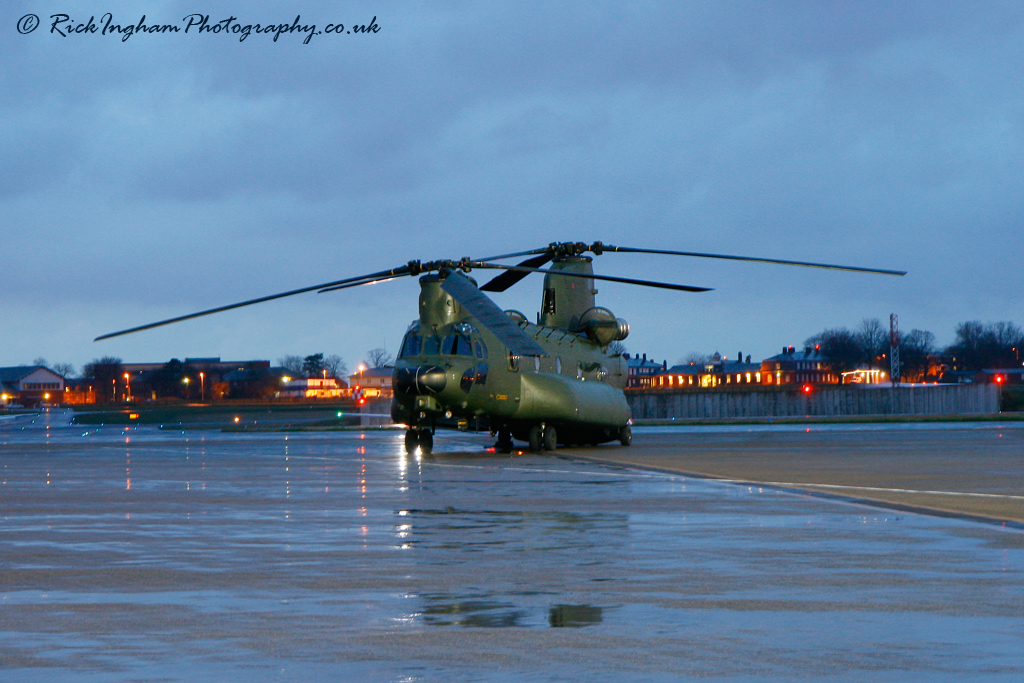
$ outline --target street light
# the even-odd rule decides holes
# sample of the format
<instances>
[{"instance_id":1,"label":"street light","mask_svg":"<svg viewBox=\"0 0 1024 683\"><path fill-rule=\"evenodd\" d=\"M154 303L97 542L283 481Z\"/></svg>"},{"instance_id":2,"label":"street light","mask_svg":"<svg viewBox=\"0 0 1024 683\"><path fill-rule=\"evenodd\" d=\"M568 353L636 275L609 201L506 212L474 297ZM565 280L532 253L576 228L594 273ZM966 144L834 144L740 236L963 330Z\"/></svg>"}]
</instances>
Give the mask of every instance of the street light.
<instances>
[{"instance_id":1,"label":"street light","mask_svg":"<svg viewBox=\"0 0 1024 683\"><path fill-rule=\"evenodd\" d=\"M130 373L126 372L124 375L126 386L126 401L129 402L131 401L130 384Z\"/></svg>"},{"instance_id":2,"label":"street light","mask_svg":"<svg viewBox=\"0 0 1024 683\"><path fill-rule=\"evenodd\" d=\"M201 381L201 397L200 402L203 402L205 399L205 384L204 380L205 376L204 372L200 372L199 374Z\"/></svg>"}]
</instances>

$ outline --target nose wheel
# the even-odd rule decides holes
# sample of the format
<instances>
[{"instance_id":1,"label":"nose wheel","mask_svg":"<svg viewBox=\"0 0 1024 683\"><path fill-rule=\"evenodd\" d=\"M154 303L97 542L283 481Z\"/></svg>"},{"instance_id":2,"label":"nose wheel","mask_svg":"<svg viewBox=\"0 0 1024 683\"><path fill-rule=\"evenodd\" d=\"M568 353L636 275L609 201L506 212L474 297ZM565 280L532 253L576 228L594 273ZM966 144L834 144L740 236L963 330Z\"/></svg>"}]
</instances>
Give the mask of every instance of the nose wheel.
<instances>
[{"instance_id":1,"label":"nose wheel","mask_svg":"<svg viewBox=\"0 0 1024 683\"><path fill-rule=\"evenodd\" d=\"M407 453L413 453L418 447L424 455L431 454L433 446L433 436L430 428L409 428L405 434L405 448Z\"/></svg>"}]
</instances>

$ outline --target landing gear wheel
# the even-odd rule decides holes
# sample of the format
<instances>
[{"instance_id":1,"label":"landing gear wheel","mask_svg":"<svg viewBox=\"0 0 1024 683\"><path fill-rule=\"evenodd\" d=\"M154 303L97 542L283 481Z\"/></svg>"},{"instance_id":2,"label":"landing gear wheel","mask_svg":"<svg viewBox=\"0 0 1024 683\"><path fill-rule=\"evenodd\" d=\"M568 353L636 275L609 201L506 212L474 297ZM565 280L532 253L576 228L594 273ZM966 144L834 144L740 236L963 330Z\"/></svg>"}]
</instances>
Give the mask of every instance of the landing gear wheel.
<instances>
[{"instance_id":1,"label":"landing gear wheel","mask_svg":"<svg viewBox=\"0 0 1024 683\"><path fill-rule=\"evenodd\" d=\"M404 442L406 453L410 454L413 453L418 445L418 435L417 430L412 429L408 429L405 434Z\"/></svg>"},{"instance_id":2,"label":"landing gear wheel","mask_svg":"<svg viewBox=\"0 0 1024 683\"><path fill-rule=\"evenodd\" d=\"M433 444L433 435L429 429L423 429L419 431L418 443L422 454L427 455L432 454Z\"/></svg>"},{"instance_id":3,"label":"landing gear wheel","mask_svg":"<svg viewBox=\"0 0 1024 683\"><path fill-rule=\"evenodd\" d=\"M513 444L511 436L507 430L499 430L498 435L498 440L495 446L496 452L506 454L511 453L513 449Z\"/></svg>"},{"instance_id":4,"label":"landing gear wheel","mask_svg":"<svg viewBox=\"0 0 1024 683\"><path fill-rule=\"evenodd\" d=\"M540 452L544 446L542 440L543 434L540 425L535 425L530 428L528 434L528 441L529 447L532 452Z\"/></svg>"},{"instance_id":5,"label":"landing gear wheel","mask_svg":"<svg viewBox=\"0 0 1024 683\"><path fill-rule=\"evenodd\" d=\"M619 429L619 440L622 446L630 446L632 441L631 427L628 424Z\"/></svg>"},{"instance_id":6,"label":"landing gear wheel","mask_svg":"<svg viewBox=\"0 0 1024 683\"><path fill-rule=\"evenodd\" d=\"M555 451L557 447L557 434L554 426L548 424L543 431L543 449L549 451Z\"/></svg>"}]
</instances>

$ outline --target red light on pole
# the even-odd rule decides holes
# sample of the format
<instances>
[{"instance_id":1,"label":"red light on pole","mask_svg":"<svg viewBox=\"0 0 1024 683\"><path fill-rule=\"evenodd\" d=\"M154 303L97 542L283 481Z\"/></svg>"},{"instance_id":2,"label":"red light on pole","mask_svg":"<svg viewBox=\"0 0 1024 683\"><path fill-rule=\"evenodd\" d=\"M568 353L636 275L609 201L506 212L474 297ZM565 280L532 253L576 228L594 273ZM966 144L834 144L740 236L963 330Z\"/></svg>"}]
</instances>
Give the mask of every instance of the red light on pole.
<instances>
[{"instance_id":1,"label":"red light on pole","mask_svg":"<svg viewBox=\"0 0 1024 683\"><path fill-rule=\"evenodd\" d=\"M804 384L802 388L803 393L806 394L810 394L812 391L812 386L809 384Z\"/></svg>"},{"instance_id":2,"label":"red light on pole","mask_svg":"<svg viewBox=\"0 0 1024 683\"><path fill-rule=\"evenodd\" d=\"M1003 383L1004 379L1005 378L1001 375L996 375L995 380L997 384L999 384Z\"/></svg>"}]
</instances>

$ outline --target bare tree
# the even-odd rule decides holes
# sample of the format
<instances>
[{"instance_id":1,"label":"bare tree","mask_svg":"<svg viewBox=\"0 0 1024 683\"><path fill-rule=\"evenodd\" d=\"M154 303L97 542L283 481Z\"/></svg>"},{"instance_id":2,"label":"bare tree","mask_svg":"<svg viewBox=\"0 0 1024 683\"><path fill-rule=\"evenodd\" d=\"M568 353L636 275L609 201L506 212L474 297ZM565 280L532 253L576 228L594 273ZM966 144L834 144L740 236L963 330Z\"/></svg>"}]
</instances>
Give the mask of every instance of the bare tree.
<instances>
[{"instance_id":1,"label":"bare tree","mask_svg":"<svg viewBox=\"0 0 1024 683\"><path fill-rule=\"evenodd\" d=\"M995 368L1018 367L1020 350L1024 344L1024 333L1014 323L1004 322L983 324L979 321L969 321L957 325L955 343L946 349L946 353L953 357L955 368L965 370L977 370L985 368Z\"/></svg>"},{"instance_id":2,"label":"bare tree","mask_svg":"<svg viewBox=\"0 0 1024 683\"><path fill-rule=\"evenodd\" d=\"M289 371L293 376L303 376L303 358L298 356L288 355L278 359L278 365Z\"/></svg>"},{"instance_id":3,"label":"bare tree","mask_svg":"<svg viewBox=\"0 0 1024 683\"><path fill-rule=\"evenodd\" d=\"M809 347L819 346L822 354L829 362L834 373L841 376L845 372L856 369L864 356L864 351L858 340L858 336L844 327L828 329L807 339L804 344Z\"/></svg>"},{"instance_id":4,"label":"bare tree","mask_svg":"<svg viewBox=\"0 0 1024 683\"><path fill-rule=\"evenodd\" d=\"M37 366L48 367L48 363L46 359L42 357L37 357L32 361L32 365Z\"/></svg>"},{"instance_id":5,"label":"bare tree","mask_svg":"<svg viewBox=\"0 0 1024 683\"><path fill-rule=\"evenodd\" d=\"M890 352L890 337L889 332L877 318L864 319L855 334L857 342L860 346L863 354L862 360L870 367L880 363L882 357Z\"/></svg>"},{"instance_id":6,"label":"bare tree","mask_svg":"<svg viewBox=\"0 0 1024 683\"><path fill-rule=\"evenodd\" d=\"M70 363L56 363L51 369L58 374L66 378L73 377L76 371L74 365Z\"/></svg>"},{"instance_id":7,"label":"bare tree","mask_svg":"<svg viewBox=\"0 0 1024 683\"><path fill-rule=\"evenodd\" d=\"M342 357L336 354L332 354L324 358L323 363L328 372L328 374L336 378L344 376L348 374L348 369L346 364Z\"/></svg>"},{"instance_id":8,"label":"bare tree","mask_svg":"<svg viewBox=\"0 0 1024 683\"><path fill-rule=\"evenodd\" d=\"M903 335L901 340L900 357L902 369L902 376L909 381L924 381L928 379L928 372L933 362L937 350L935 346L935 335L929 331L913 329L911 331Z\"/></svg>"},{"instance_id":9,"label":"bare tree","mask_svg":"<svg viewBox=\"0 0 1024 683\"><path fill-rule=\"evenodd\" d=\"M366 363L369 367L376 368L381 368L386 366L392 361L392 357L384 348L378 347L367 352L367 359Z\"/></svg>"},{"instance_id":10,"label":"bare tree","mask_svg":"<svg viewBox=\"0 0 1024 683\"><path fill-rule=\"evenodd\" d=\"M614 340L609 344L608 348L608 352L613 356L620 355L627 352L627 349L623 342L619 340Z\"/></svg>"},{"instance_id":11,"label":"bare tree","mask_svg":"<svg viewBox=\"0 0 1024 683\"><path fill-rule=\"evenodd\" d=\"M698 352L691 352L678 362L682 365L692 365L703 366L711 362L711 356L707 354L702 354Z\"/></svg>"},{"instance_id":12,"label":"bare tree","mask_svg":"<svg viewBox=\"0 0 1024 683\"><path fill-rule=\"evenodd\" d=\"M87 380L93 382L97 397L100 402L112 402L117 400L118 386L118 380L121 379L123 365L121 359L116 357L104 357L99 359L95 359L83 367L83 377Z\"/></svg>"}]
</instances>

